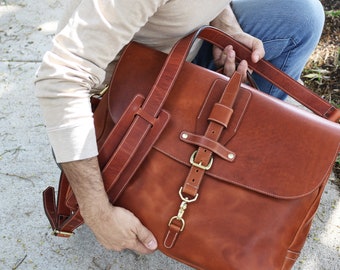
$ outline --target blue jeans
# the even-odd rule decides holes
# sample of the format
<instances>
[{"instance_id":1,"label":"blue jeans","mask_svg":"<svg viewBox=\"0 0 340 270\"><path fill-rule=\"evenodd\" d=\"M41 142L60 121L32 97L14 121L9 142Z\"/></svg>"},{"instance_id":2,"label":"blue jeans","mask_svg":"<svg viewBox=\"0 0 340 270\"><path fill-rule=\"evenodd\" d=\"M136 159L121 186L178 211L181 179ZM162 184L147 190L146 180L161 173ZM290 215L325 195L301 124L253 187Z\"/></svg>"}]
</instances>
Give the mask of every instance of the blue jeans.
<instances>
[{"instance_id":1,"label":"blue jeans","mask_svg":"<svg viewBox=\"0 0 340 270\"><path fill-rule=\"evenodd\" d=\"M262 40L265 50L265 59L295 79L299 79L305 65L320 39L324 23L324 12L319 0L232 0L232 8L236 17L244 32L248 33ZM280 99L285 99L286 94L254 72L253 77L260 90ZM213 64L210 44L205 43L202 47L196 58L193 62L211 69L214 69Z\"/></svg>"}]
</instances>

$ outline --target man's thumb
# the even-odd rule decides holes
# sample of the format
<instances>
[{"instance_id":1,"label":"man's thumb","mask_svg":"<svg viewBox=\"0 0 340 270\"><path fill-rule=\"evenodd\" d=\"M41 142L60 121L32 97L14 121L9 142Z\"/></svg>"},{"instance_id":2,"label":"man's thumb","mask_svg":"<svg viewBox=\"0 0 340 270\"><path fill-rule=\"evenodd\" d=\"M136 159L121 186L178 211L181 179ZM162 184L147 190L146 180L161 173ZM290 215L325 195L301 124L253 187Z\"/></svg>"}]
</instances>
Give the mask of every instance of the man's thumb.
<instances>
[{"instance_id":1,"label":"man's thumb","mask_svg":"<svg viewBox=\"0 0 340 270\"><path fill-rule=\"evenodd\" d=\"M155 237L153 236L152 232L142 225L139 229L138 231L138 235L137 236L141 243L147 248L151 250L153 250L157 249L157 241Z\"/></svg>"}]
</instances>

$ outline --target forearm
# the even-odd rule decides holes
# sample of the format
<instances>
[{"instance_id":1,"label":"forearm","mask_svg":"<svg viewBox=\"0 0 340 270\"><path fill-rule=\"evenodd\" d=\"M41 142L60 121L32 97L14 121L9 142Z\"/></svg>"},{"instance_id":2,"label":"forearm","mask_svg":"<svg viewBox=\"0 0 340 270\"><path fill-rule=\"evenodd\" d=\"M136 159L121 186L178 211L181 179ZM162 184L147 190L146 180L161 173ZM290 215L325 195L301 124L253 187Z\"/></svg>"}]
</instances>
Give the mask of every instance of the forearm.
<instances>
[{"instance_id":1,"label":"forearm","mask_svg":"<svg viewBox=\"0 0 340 270\"><path fill-rule=\"evenodd\" d=\"M229 5L211 22L211 26L213 26L231 35L232 36L236 34L242 33L243 31L238 22L230 5Z\"/></svg>"},{"instance_id":2,"label":"forearm","mask_svg":"<svg viewBox=\"0 0 340 270\"><path fill-rule=\"evenodd\" d=\"M100 211L105 211L106 207L110 207L110 203L106 194L98 163L97 158L93 157L88 159L82 160L63 163L61 165L63 170L67 177L70 184L75 195L82 215L86 223L91 223L94 218L98 215Z\"/></svg>"},{"instance_id":3,"label":"forearm","mask_svg":"<svg viewBox=\"0 0 340 270\"><path fill-rule=\"evenodd\" d=\"M88 159L62 163L62 167L69 181L73 191L77 199L81 214L86 224L91 228L99 242L105 247L116 251L120 251L124 249L132 249L142 254L146 254L150 253L157 248L157 242L152 233L140 223L140 222L132 213L125 209L112 206L105 191L99 167L97 158L93 157Z\"/></svg>"},{"instance_id":4,"label":"forearm","mask_svg":"<svg viewBox=\"0 0 340 270\"><path fill-rule=\"evenodd\" d=\"M263 58L265 53L262 41L244 32L239 24L235 15L230 5L228 5L211 23L211 25L223 31L231 36L238 41L246 46L252 50L252 54L251 58L254 63L258 62L259 60ZM229 61L226 61L226 57L222 55L227 53L225 50L223 54L220 49L215 49L214 56L215 61L221 64L235 61L233 60L234 56L230 57Z\"/></svg>"}]
</instances>

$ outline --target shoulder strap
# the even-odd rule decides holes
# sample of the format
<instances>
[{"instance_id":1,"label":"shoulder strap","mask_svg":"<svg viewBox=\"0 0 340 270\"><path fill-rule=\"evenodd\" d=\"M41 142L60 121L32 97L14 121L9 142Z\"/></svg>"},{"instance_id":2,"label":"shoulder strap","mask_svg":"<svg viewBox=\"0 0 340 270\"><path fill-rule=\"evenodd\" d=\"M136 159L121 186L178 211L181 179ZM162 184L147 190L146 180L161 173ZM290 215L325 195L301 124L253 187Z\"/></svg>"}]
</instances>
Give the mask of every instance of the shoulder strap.
<instances>
[{"instance_id":1,"label":"shoulder strap","mask_svg":"<svg viewBox=\"0 0 340 270\"><path fill-rule=\"evenodd\" d=\"M211 26L207 26L201 28L196 32L179 41L170 53L165 64L158 77L143 107L152 115L156 116L162 107L179 72L191 48L194 41L198 38L203 39L223 49L228 45L232 45L235 51L238 60L247 60L249 67L292 97L312 111L316 114L322 117L335 122L340 122L340 111L326 101L304 86L299 83L267 61L263 59L256 63L251 62L251 50L234 39L225 33ZM155 103L156 99L160 102Z\"/></svg>"},{"instance_id":2,"label":"shoulder strap","mask_svg":"<svg viewBox=\"0 0 340 270\"><path fill-rule=\"evenodd\" d=\"M299 83L264 59L260 60L257 64L251 61L251 50L223 32L215 28L208 26L200 29L197 34L197 37L205 40L221 48L225 48L228 45L232 45L236 53L237 60L247 60L249 67L292 97L316 114L331 121L340 123L340 111L304 86Z\"/></svg>"}]
</instances>

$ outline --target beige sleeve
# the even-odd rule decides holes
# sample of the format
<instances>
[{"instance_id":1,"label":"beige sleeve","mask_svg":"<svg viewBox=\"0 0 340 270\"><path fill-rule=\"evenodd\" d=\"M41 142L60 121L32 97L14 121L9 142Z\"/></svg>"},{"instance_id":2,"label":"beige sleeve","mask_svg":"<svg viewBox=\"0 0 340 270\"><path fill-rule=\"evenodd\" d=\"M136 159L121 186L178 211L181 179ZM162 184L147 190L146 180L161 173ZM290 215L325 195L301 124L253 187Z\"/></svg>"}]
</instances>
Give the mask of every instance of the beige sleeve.
<instances>
[{"instance_id":1,"label":"beige sleeve","mask_svg":"<svg viewBox=\"0 0 340 270\"><path fill-rule=\"evenodd\" d=\"M128 0L87 0L80 3L67 24L55 37L53 41L53 48L45 54L42 64L37 72L35 81L36 93L40 103L47 128L49 138L58 162L64 162L88 158L97 155L97 149L92 114L89 99L90 90L99 86L105 78L105 69L118 53L133 37L139 30L166 0L146 0L142 1Z\"/></svg>"}]
</instances>

